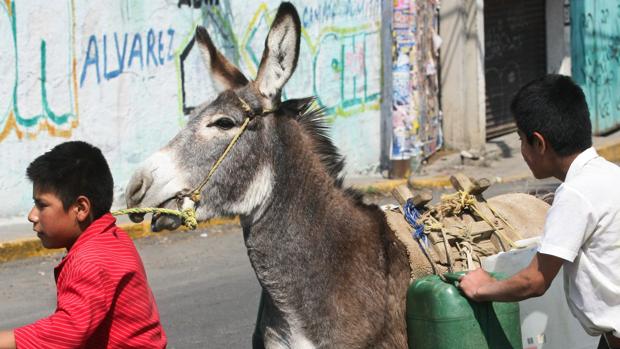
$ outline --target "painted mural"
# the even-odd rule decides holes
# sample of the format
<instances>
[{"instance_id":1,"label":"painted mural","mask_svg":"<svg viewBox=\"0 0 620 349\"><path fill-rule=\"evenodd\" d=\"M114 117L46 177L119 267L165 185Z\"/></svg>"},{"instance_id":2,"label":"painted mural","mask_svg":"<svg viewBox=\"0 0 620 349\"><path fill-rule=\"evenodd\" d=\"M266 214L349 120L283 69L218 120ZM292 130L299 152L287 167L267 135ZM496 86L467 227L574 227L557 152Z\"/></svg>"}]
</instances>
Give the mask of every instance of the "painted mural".
<instances>
[{"instance_id":1,"label":"painted mural","mask_svg":"<svg viewBox=\"0 0 620 349\"><path fill-rule=\"evenodd\" d=\"M33 158L65 140L86 140L101 148L109 162L115 179L115 207L122 206L124 187L135 167L152 152L165 144L187 122L187 116L195 106L214 97L217 92L193 46L193 34L196 24L206 25L220 50L250 78L255 76L267 31L280 1L251 2L234 0L112 0L107 2L0 0L0 119L0 152L3 165L0 169L0 189L3 195L13 199L0 201L0 222L13 219L22 222L31 204L31 186L25 178L25 169ZM377 172L380 158L381 26L381 0L315 0L311 1L293 1L299 11L303 27L299 65L284 93L285 98L317 95L317 104L326 109L334 140L347 158L346 172L352 176Z\"/></svg>"},{"instance_id":2,"label":"painted mural","mask_svg":"<svg viewBox=\"0 0 620 349\"><path fill-rule=\"evenodd\" d=\"M419 166L423 159L433 154L442 145L441 122L441 115L439 106L438 83L438 50L441 40L437 32L437 11L438 1L434 0L417 1L413 0L394 0L393 14L393 82L392 123L393 131L391 156L393 160L405 160L409 159L414 170Z\"/></svg>"},{"instance_id":3,"label":"painted mural","mask_svg":"<svg viewBox=\"0 0 620 349\"><path fill-rule=\"evenodd\" d=\"M583 88L590 110L594 135L604 134L620 128L620 96L618 92L620 88L620 5L617 0L585 0L571 2L570 6L571 20L571 37L572 75L575 81Z\"/></svg>"}]
</instances>

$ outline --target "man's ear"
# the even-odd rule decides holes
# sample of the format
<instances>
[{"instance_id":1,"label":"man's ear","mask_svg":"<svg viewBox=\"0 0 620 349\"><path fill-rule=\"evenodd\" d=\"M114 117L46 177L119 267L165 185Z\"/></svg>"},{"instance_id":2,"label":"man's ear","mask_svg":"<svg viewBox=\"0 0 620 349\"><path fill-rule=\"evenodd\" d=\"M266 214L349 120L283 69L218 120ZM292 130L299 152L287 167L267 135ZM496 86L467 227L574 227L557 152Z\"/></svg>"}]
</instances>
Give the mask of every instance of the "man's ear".
<instances>
[{"instance_id":1,"label":"man's ear","mask_svg":"<svg viewBox=\"0 0 620 349\"><path fill-rule=\"evenodd\" d=\"M548 145L543 135L538 132L534 131L532 135L533 136L533 140L532 144L536 150L540 155L543 155L546 151L548 149Z\"/></svg>"},{"instance_id":2,"label":"man's ear","mask_svg":"<svg viewBox=\"0 0 620 349\"><path fill-rule=\"evenodd\" d=\"M73 209L76 210L76 216L79 223L87 221L90 218L92 213L90 200L85 196L78 196L74 205Z\"/></svg>"}]
</instances>

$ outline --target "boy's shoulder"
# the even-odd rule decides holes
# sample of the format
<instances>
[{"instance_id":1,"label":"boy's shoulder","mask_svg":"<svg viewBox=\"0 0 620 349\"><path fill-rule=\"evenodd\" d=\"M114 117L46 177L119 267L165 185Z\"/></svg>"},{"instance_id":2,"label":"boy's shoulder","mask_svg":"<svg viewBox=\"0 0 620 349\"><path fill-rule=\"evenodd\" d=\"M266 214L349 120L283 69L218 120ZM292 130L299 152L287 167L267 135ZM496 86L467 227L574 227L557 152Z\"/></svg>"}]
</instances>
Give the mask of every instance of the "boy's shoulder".
<instances>
[{"instance_id":1,"label":"boy's shoulder","mask_svg":"<svg viewBox=\"0 0 620 349\"><path fill-rule=\"evenodd\" d=\"M606 201L610 199L617 201L620 205L620 186L617 185L620 183L620 167L600 156L591 160L580 169L577 174L573 176L564 183L564 185L578 191L581 195L594 201L602 200Z\"/></svg>"},{"instance_id":2,"label":"boy's shoulder","mask_svg":"<svg viewBox=\"0 0 620 349\"><path fill-rule=\"evenodd\" d=\"M606 182L617 182L620 178L620 167L601 156L597 156L586 163L579 172L577 176L574 176L574 182L584 184L588 184L592 180L600 180Z\"/></svg>"},{"instance_id":3,"label":"boy's shoulder","mask_svg":"<svg viewBox=\"0 0 620 349\"><path fill-rule=\"evenodd\" d=\"M118 264L119 261L129 262L139 258L136 248L133 242L126 232L115 224L106 225L105 229L94 227L90 227L85 233L89 235L82 238L84 239L74 250L70 251L67 257L71 257L72 263L83 263L93 265L97 265L101 264L102 268L107 268L111 265Z\"/></svg>"}]
</instances>

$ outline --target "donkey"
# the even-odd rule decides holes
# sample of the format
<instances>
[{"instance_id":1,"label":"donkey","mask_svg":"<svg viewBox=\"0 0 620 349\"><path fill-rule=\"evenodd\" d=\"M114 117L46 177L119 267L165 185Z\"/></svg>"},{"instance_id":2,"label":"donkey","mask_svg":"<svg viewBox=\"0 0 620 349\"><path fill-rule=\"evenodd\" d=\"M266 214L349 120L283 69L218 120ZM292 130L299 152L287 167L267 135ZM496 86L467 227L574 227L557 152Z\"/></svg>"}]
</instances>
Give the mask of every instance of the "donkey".
<instances>
[{"instance_id":1,"label":"donkey","mask_svg":"<svg viewBox=\"0 0 620 349\"><path fill-rule=\"evenodd\" d=\"M135 172L126 189L127 207L163 207L186 206L186 193L199 184L248 118L247 128L202 189L196 212L198 219L204 220L218 216L239 215L249 258L263 291L263 305L257 326L258 338L254 347L279 348L406 348L405 297L410 276L405 249L388 228L384 215L378 206L364 204L360 194L343 187L342 171L344 162L329 138L321 109L311 108L312 98L281 101L281 90L296 68L300 45L300 19L293 4L281 3L267 37L256 80L250 81L218 51L204 28L196 28L195 39L208 68L224 90L214 101L196 108L186 126L165 146L146 160ZM177 228L180 222L176 217L154 216L151 223L154 231ZM133 214L132 220L139 222L143 218Z\"/></svg>"}]
</instances>

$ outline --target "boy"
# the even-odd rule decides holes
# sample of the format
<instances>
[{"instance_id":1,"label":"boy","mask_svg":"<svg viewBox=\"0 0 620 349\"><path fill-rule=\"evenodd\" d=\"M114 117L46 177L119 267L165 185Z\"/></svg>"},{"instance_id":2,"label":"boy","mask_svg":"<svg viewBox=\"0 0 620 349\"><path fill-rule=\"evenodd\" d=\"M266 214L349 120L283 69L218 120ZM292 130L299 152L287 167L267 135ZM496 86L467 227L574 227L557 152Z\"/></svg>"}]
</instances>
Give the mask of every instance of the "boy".
<instances>
[{"instance_id":1,"label":"boy","mask_svg":"<svg viewBox=\"0 0 620 349\"><path fill-rule=\"evenodd\" d=\"M29 325L5 332L0 332L0 348L154 348L165 348L166 337L160 322L158 311L139 254L128 235L115 225L115 219L109 212L113 198L113 179L105 158L99 149L85 142L74 141L61 144L34 160L27 169L27 175L33 184L34 205L27 217L45 248L67 248L67 254L54 270L57 287L57 307L54 314Z\"/></svg>"},{"instance_id":2,"label":"boy","mask_svg":"<svg viewBox=\"0 0 620 349\"><path fill-rule=\"evenodd\" d=\"M599 156L592 146L591 127L588 108L583 92L569 77L558 75L549 75L526 84L516 95L511 103L511 111L516 121L521 142L522 155L535 177L541 179L553 176L563 182L556 190L553 204L548 212L539 248L530 265L507 280L497 281L480 268L461 277L460 287L465 295L475 301L517 301L543 295L562 266L564 267L565 292L567 301L572 313L590 335L602 335L598 348L620 348L620 265L620 168Z\"/></svg>"}]
</instances>

